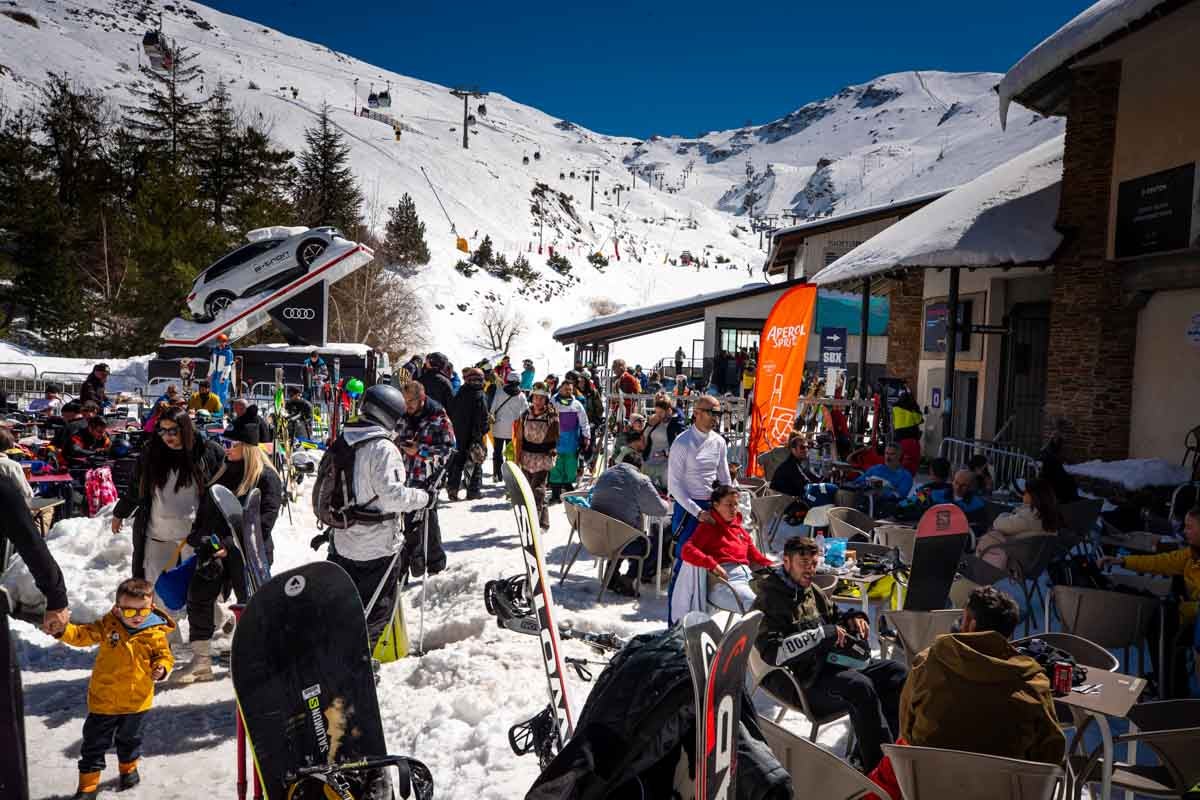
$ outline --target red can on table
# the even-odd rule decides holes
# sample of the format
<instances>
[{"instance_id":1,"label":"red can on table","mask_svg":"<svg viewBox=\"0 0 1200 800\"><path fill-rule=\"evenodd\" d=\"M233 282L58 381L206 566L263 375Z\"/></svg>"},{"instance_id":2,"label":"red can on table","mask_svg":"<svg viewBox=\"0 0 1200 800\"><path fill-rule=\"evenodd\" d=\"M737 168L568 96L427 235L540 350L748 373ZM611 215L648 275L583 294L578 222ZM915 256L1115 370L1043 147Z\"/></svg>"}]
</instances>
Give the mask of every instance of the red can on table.
<instances>
[{"instance_id":1,"label":"red can on table","mask_svg":"<svg viewBox=\"0 0 1200 800\"><path fill-rule=\"evenodd\" d=\"M1070 663L1063 661L1058 661L1053 663L1053 670L1052 691L1055 696L1064 696L1069 695L1072 687L1073 673L1073 669Z\"/></svg>"}]
</instances>

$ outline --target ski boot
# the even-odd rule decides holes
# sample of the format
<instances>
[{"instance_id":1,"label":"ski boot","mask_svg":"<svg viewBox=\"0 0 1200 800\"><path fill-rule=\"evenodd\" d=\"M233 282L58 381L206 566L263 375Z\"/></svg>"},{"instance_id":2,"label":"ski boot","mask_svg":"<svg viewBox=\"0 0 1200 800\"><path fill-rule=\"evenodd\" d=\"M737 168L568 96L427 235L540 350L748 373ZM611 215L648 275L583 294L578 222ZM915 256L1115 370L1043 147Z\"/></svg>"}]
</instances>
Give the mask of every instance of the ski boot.
<instances>
[{"instance_id":1,"label":"ski boot","mask_svg":"<svg viewBox=\"0 0 1200 800\"><path fill-rule=\"evenodd\" d=\"M119 791L124 791L132 788L136 786L140 783L140 776L138 770L138 761L119 764Z\"/></svg>"}]
</instances>

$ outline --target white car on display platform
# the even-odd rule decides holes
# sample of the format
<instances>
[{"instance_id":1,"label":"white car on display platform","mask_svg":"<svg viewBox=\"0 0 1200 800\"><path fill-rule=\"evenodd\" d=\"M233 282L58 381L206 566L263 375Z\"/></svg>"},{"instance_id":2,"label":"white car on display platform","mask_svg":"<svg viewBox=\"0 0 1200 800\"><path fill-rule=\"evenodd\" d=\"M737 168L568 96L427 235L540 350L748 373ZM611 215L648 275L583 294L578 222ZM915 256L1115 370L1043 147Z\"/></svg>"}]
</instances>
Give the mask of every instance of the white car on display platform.
<instances>
[{"instance_id":1,"label":"white car on display platform","mask_svg":"<svg viewBox=\"0 0 1200 800\"><path fill-rule=\"evenodd\" d=\"M197 277L187 298L187 307L196 321L214 320L235 300L280 287L304 274L336 240L344 241L340 233L332 227L313 228L276 226L249 231L246 235L248 243L226 255L208 267Z\"/></svg>"}]
</instances>

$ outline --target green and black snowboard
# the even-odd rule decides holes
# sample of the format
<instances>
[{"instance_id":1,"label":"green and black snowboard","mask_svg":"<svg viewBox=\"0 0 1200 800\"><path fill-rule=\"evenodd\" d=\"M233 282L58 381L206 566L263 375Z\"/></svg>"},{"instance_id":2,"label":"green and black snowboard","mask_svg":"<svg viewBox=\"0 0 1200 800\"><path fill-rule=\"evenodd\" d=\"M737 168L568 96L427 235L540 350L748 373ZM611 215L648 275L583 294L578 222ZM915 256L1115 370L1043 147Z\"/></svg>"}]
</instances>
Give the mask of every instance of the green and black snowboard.
<instances>
[{"instance_id":1,"label":"green and black snowboard","mask_svg":"<svg viewBox=\"0 0 1200 800\"><path fill-rule=\"evenodd\" d=\"M360 800L375 795L364 788L370 777L369 768L392 764L400 769L399 795L407 798L409 778L419 800L432 797L432 781L425 766L409 758L388 758L372 670L363 606L353 582L341 567L323 560L281 573L260 587L248 603L236 629L231 652L231 668L236 699L244 720L253 755L264 785L266 800L308 797L303 791L289 795L289 788L304 781L319 782L326 796Z\"/></svg>"}]
</instances>

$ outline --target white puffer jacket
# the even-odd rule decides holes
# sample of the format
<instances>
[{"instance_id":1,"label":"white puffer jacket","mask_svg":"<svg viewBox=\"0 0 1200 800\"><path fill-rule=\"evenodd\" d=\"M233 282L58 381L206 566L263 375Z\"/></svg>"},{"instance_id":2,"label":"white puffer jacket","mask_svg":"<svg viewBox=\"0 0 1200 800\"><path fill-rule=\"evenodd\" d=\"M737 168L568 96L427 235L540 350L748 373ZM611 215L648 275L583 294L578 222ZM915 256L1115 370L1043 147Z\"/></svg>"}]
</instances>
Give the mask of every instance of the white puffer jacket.
<instances>
[{"instance_id":1,"label":"white puffer jacket","mask_svg":"<svg viewBox=\"0 0 1200 800\"><path fill-rule=\"evenodd\" d=\"M529 404L527 399L523 393L519 392L511 397L501 388L496 393L489 411L496 418L491 430L493 438L508 439L513 438L513 425L528 408Z\"/></svg>"},{"instance_id":2,"label":"white puffer jacket","mask_svg":"<svg viewBox=\"0 0 1200 800\"><path fill-rule=\"evenodd\" d=\"M406 486L406 473L401 453L385 429L376 425L349 425L342 432L348 444L356 445L354 472L354 501L366 510L398 514L394 520L373 524L356 524L343 530L331 530L333 545L342 557L356 561L366 561L392 556L398 547L403 527L402 513L424 508L430 497L425 490Z\"/></svg>"}]
</instances>

